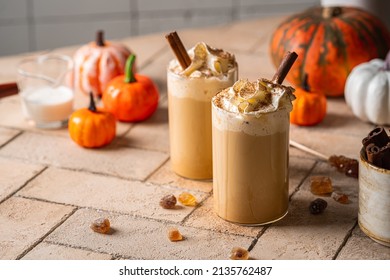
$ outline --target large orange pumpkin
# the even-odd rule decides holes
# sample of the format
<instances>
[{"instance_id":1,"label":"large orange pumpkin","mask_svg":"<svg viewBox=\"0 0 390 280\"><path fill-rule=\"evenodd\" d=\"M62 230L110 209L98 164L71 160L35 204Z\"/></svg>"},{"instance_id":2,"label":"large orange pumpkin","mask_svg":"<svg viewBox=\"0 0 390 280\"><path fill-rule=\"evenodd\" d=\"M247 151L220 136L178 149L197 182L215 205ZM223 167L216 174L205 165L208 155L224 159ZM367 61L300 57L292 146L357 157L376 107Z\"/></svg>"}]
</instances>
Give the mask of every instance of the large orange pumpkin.
<instances>
[{"instance_id":1,"label":"large orange pumpkin","mask_svg":"<svg viewBox=\"0 0 390 280\"><path fill-rule=\"evenodd\" d=\"M103 31L97 31L96 42L91 42L77 50L74 56L75 69L74 80L76 88L85 94L89 94L90 91L96 96L101 96L108 82L115 77L124 73L124 68L127 58L132 52L125 46L121 44L109 41L105 41L103 37Z\"/></svg>"},{"instance_id":2,"label":"large orange pumpkin","mask_svg":"<svg viewBox=\"0 0 390 280\"><path fill-rule=\"evenodd\" d=\"M287 79L295 86L303 84L304 74L309 76L308 84L313 92L326 94L328 96L343 96L346 79L352 68L361 63L378 57L383 59L390 47L390 34L384 25L374 16L360 9L351 7L316 7L290 17L280 24L272 35L270 47L271 57L275 66L279 65L286 51L293 50L298 54L298 58L288 75Z\"/></svg>"}]
</instances>

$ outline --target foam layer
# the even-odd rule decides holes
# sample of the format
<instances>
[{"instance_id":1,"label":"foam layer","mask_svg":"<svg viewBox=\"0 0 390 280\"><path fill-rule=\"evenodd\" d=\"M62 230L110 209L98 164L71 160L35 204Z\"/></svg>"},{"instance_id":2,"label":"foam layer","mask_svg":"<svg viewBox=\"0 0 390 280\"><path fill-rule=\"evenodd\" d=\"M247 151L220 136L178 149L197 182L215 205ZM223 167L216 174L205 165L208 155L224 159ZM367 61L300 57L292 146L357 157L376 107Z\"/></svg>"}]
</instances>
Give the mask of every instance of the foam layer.
<instances>
[{"instance_id":1,"label":"foam layer","mask_svg":"<svg viewBox=\"0 0 390 280\"><path fill-rule=\"evenodd\" d=\"M270 81L265 79L260 79L253 83L241 79L235 83L232 87L226 89L221 92L212 99L213 109L213 124L218 130L242 131L248 134L261 136L268 135L288 130L289 126L289 114L292 109L292 100L296 99L293 94L294 88L274 84Z\"/></svg>"},{"instance_id":2,"label":"foam layer","mask_svg":"<svg viewBox=\"0 0 390 280\"><path fill-rule=\"evenodd\" d=\"M190 57L192 62L187 68L183 70L176 59L173 60L169 63L168 70L177 74L181 76L197 78L198 77L218 77L219 79L223 79L223 76L228 76L231 71L235 71L237 64L234 55L221 49L217 49L209 46L202 42L196 44L193 48L188 51Z\"/></svg>"}]
</instances>

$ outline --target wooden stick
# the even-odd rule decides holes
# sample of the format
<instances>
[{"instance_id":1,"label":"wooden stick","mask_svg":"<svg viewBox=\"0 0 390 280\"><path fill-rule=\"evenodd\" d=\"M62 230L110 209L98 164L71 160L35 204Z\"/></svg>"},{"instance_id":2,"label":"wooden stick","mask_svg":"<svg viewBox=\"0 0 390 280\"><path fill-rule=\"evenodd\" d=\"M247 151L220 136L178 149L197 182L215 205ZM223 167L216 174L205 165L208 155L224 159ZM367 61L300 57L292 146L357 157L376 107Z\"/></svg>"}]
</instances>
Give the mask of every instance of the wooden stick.
<instances>
[{"instance_id":1,"label":"wooden stick","mask_svg":"<svg viewBox=\"0 0 390 280\"><path fill-rule=\"evenodd\" d=\"M169 44L174 53L182 68L185 69L191 64L191 59L188 54L185 48L176 31L170 33L165 36L168 41Z\"/></svg>"},{"instance_id":2,"label":"wooden stick","mask_svg":"<svg viewBox=\"0 0 390 280\"><path fill-rule=\"evenodd\" d=\"M287 75L298 56L295 52L287 52L287 53L283 59L276 72L273 78L272 77L272 82L276 84L282 84L283 81Z\"/></svg>"},{"instance_id":3,"label":"wooden stick","mask_svg":"<svg viewBox=\"0 0 390 280\"><path fill-rule=\"evenodd\" d=\"M291 146L308 153L318 157L324 160L328 161L329 157L325 156L325 155L320 153L305 146L292 140L290 140L289 143Z\"/></svg>"},{"instance_id":4,"label":"wooden stick","mask_svg":"<svg viewBox=\"0 0 390 280\"><path fill-rule=\"evenodd\" d=\"M0 98L1 98L17 94L18 92L18 88L16 83L6 83L4 84L0 84Z\"/></svg>"}]
</instances>

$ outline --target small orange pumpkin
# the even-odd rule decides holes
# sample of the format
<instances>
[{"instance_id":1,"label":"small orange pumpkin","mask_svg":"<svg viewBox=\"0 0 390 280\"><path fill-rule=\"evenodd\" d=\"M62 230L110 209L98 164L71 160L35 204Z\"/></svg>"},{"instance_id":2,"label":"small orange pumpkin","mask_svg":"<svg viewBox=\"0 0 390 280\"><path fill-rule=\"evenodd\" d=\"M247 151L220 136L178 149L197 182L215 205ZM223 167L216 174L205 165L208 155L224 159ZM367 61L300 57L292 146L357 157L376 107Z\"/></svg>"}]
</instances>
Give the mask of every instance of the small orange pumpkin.
<instances>
[{"instance_id":1,"label":"small orange pumpkin","mask_svg":"<svg viewBox=\"0 0 390 280\"><path fill-rule=\"evenodd\" d=\"M103 35L104 37L103 31L97 31L96 42L91 42L77 50L74 56L75 69L74 74L74 80L76 88L85 94L92 92L96 96L101 96L108 82L115 77L124 73L124 68L127 58L132 52L125 46L121 44L108 41L104 41Z\"/></svg>"},{"instance_id":2,"label":"small orange pumpkin","mask_svg":"<svg viewBox=\"0 0 390 280\"><path fill-rule=\"evenodd\" d=\"M111 113L103 111L102 109L96 107L92 93L90 93L90 104L88 108L79 109L71 114L69 121L68 128L71 139L82 147L91 148L95 148L104 146L110 143L115 138L116 132L116 122L115 118Z\"/></svg>"},{"instance_id":3,"label":"small orange pumpkin","mask_svg":"<svg viewBox=\"0 0 390 280\"><path fill-rule=\"evenodd\" d=\"M105 109L113 114L118 120L128 122L142 121L152 115L157 108L158 105L159 95L157 87L149 77L137 74L134 74L133 67L135 60L135 55L130 55L126 64L125 75L118 76L109 82L103 94L102 99Z\"/></svg>"},{"instance_id":4,"label":"small orange pumpkin","mask_svg":"<svg viewBox=\"0 0 390 280\"><path fill-rule=\"evenodd\" d=\"M323 120L326 115L327 102L325 94L319 93L315 93L311 92L307 84L307 76L306 74L304 83L303 88L297 88L294 94L296 98L293 102L293 109L290 114L290 122L297 125L304 126L311 126L315 125L319 123Z\"/></svg>"}]
</instances>

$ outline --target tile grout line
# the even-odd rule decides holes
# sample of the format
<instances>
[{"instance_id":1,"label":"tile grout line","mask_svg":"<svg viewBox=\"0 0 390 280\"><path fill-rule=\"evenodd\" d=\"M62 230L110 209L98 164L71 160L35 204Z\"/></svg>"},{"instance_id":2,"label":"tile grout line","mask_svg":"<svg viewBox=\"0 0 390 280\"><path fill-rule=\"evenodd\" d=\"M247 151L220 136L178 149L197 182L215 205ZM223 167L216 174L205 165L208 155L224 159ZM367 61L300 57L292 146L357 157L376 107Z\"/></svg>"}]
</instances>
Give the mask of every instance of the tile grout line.
<instances>
[{"instance_id":1,"label":"tile grout line","mask_svg":"<svg viewBox=\"0 0 390 280\"><path fill-rule=\"evenodd\" d=\"M168 156L168 158L164 161L147 176L142 180L139 182L146 183L148 179L149 179L159 170L170 160L170 156Z\"/></svg>"},{"instance_id":2,"label":"tile grout line","mask_svg":"<svg viewBox=\"0 0 390 280\"><path fill-rule=\"evenodd\" d=\"M19 137L20 135L24 133L24 131L23 130L19 130L19 132L8 140L2 144L0 145L0 149L2 148L11 142L15 139ZM13 129L16 130L18 129Z\"/></svg>"},{"instance_id":3,"label":"tile grout line","mask_svg":"<svg viewBox=\"0 0 390 280\"><path fill-rule=\"evenodd\" d=\"M25 250L20 254L16 257L16 260L20 260L22 258L34 248L39 244L49 235L60 226L70 217L78 210L78 208L74 208L71 212L66 215L53 227L45 234L31 245L30 247Z\"/></svg>"},{"instance_id":4,"label":"tile grout line","mask_svg":"<svg viewBox=\"0 0 390 280\"><path fill-rule=\"evenodd\" d=\"M337 250L332 258L332 260L336 260L348 241L352 235L353 230L355 229L358 224L357 219L354 224L351 228L347 233L344 238L341 244Z\"/></svg>"},{"instance_id":5,"label":"tile grout line","mask_svg":"<svg viewBox=\"0 0 390 280\"><path fill-rule=\"evenodd\" d=\"M111 256L111 260L119 259L119 258L139 260L136 258L132 258L132 257L119 254L116 253L114 254L104 251L94 250L87 247L80 246L76 246L72 244L62 243L63 242L49 241L45 241L44 239L44 242L49 244L62 246L65 247L75 249L77 249L90 252L104 254L109 255Z\"/></svg>"},{"instance_id":6,"label":"tile grout line","mask_svg":"<svg viewBox=\"0 0 390 280\"><path fill-rule=\"evenodd\" d=\"M18 188L14 191L1 200L0 199L0 204L2 203L13 196L22 189L26 186L32 181L40 175L46 170L48 169L48 166L44 166L43 169L38 172L33 176L30 178Z\"/></svg>"},{"instance_id":7,"label":"tile grout line","mask_svg":"<svg viewBox=\"0 0 390 280\"><path fill-rule=\"evenodd\" d=\"M249 252L254 248L260 238L270 226L271 225L267 225L262 228L254 239L249 246L247 250Z\"/></svg>"}]
</instances>

